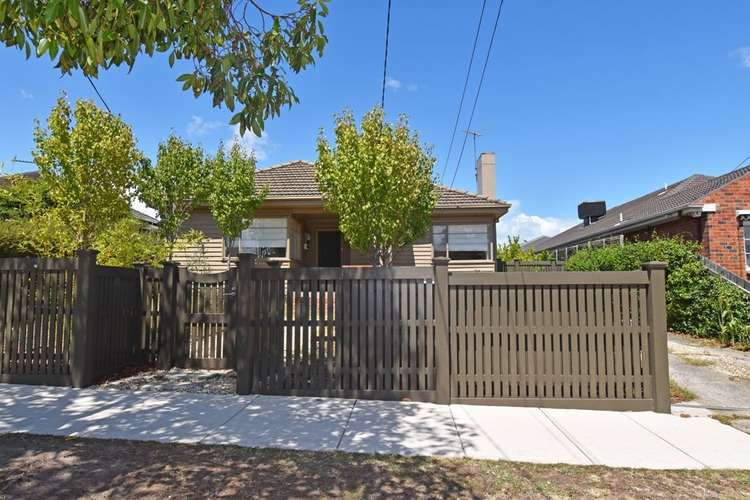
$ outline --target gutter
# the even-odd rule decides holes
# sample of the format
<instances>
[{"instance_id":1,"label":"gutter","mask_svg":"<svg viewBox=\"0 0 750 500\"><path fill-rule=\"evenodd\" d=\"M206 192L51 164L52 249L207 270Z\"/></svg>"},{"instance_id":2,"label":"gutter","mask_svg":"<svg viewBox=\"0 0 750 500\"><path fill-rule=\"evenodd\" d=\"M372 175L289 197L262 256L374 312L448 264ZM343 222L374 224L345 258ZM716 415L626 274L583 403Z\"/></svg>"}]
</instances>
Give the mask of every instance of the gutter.
<instances>
[{"instance_id":1,"label":"gutter","mask_svg":"<svg viewBox=\"0 0 750 500\"><path fill-rule=\"evenodd\" d=\"M679 218L683 215L682 211L688 207L684 207L675 212L656 216L638 221L629 224L616 226L600 232L589 235L585 237L559 244L552 247L540 248L544 250L552 251L574 245L578 245L593 240L591 239L601 238L622 233L626 230L633 231L659 223L670 222Z\"/></svg>"}]
</instances>

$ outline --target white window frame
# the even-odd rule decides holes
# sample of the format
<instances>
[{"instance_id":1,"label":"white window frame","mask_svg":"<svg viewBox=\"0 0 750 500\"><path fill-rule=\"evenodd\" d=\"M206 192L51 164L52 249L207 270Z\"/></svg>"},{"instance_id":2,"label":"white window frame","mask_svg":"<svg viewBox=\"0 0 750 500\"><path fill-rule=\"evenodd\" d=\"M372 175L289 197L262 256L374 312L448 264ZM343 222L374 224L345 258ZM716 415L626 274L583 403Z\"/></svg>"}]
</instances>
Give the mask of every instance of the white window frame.
<instances>
[{"instance_id":1,"label":"white window frame","mask_svg":"<svg viewBox=\"0 0 750 500\"><path fill-rule=\"evenodd\" d=\"M284 253L282 256L276 255L271 256L263 255L258 255L256 257L274 259L288 259L290 254L290 222L288 217L261 217L254 219L250 227L244 230L243 232L258 228L254 227L259 222L274 221L283 222L283 238L279 238L277 241L284 241ZM241 235L235 243L235 246L239 252L242 252L243 248L242 242L244 237ZM269 246L265 247L259 246L254 247L247 247L251 249L270 248L283 248L280 246ZM262 229L281 229L281 226L278 227L270 226ZM271 237L266 239L270 241L274 241Z\"/></svg>"},{"instance_id":2,"label":"white window frame","mask_svg":"<svg viewBox=\"0 0 750 500\"><path fill-rule=\"evenodd\" d=\"M742 249L745 256L745 265L746 273L750 273L750 253L748 250L748 244L750 244L750 221L742 221L743 239L743 247Z\"/></svg>"},{"instance_id":3,"label":"white window frame","mask_svg":"<svg viewBox=\"0 0 750 500\"><path fill-rule=\"evenodd\" d=\"M490 224L478 222L437 222L432 225L431 241L433 252L433 256L445 256L449 257L451 261L462 262L485 262L494 260L494 251L493 253L494 241L490 231L494 228L494 224ZM480 226L485 228L486 240L486 258L474 259L457 259L450 257L451 250L450 247L450 226ZM446 241L445 242L445 253L438 254L435 242L436 228L444 228ZM472 234L480 233L478 231Z\"/></svg>"}]
</instances>

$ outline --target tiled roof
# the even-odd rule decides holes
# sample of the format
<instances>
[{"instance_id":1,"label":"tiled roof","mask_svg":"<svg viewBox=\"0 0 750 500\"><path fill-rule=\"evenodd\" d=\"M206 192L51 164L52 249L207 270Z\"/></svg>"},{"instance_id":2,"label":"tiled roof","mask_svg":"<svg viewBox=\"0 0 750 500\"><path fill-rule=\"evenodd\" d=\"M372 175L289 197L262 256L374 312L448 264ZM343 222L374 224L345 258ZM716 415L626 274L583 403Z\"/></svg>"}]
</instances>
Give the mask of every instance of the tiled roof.
<instances>
[{"instance_id":1,"label":"tiled roof","mask_svg":"<svg viewBox=\"0 0 750 500\"><path fill-rule=\"evenodd\" d=\"M305 161L295 161L259 170L256 173L256 183L269 188L268 199L320 199L321 195L314 174L314 165ZM489 208L493 209L509 207L508 203L479 195L439 185L435 185L439 196L436 208L442 209L449 208Z\"/></svg>"},{"instance_id":2,"label":"tiled roof","mask_svg":"<svg viewBox=\"0 0 750 500\"><path fill-rule=\"evenodd\" d=\"M694 204L713 191L745 175L750 173L749 165L720 176L708 176L700 174L695 174L677 182L615 207L609 208L604 217L586 227L581 223L544 241L538 248L543 249L554 249L569 244L588 240L601 235L615 234L629 227L654 218L673 214Z\"/></svg>"}]
</instances>

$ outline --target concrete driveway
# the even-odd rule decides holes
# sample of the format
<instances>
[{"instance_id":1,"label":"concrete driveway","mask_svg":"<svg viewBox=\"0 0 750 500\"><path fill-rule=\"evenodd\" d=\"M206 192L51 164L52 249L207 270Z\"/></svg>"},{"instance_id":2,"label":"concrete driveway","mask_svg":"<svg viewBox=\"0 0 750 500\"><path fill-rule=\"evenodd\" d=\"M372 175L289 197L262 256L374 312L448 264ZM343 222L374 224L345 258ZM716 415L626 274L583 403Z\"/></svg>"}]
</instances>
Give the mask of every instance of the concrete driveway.
<instances>
[{"instance_id":1,"label":"concrete driveway","mask_svg":"<svg viewBox=\"0 0 750 500\"><path fill-rule=\"evenodd\" d=\"M179 393L118 391L0 384L0 433L13 432L186 443L229 444L251 447L272 447L293 449L481 458L545 463L598 464L616 467L663 468L750 468L750 436L709 418L685 418L648 412L618 412L458 405L445 406L422 403L266 396L211 395Z\"/></svg>"}]
</instances>

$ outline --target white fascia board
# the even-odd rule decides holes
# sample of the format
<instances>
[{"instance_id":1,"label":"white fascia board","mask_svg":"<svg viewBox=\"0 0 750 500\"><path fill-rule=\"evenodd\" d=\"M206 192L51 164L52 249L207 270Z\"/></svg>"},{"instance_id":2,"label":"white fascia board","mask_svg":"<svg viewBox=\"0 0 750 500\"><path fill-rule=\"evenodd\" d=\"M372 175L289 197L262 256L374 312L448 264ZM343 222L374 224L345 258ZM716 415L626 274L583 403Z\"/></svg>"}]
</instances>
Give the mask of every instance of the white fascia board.
<instances>
[{"instance_id":1,"label":"white fascia board","mask_svg":"<svg viewBox=\"0 0 750 500\"><path fill-rule=\"evenodd\" d=\"M703 205L702 210L705 213L715 213L717 210L717 204L715 203L707 203Z\"/></svg>"}]
</instances>

